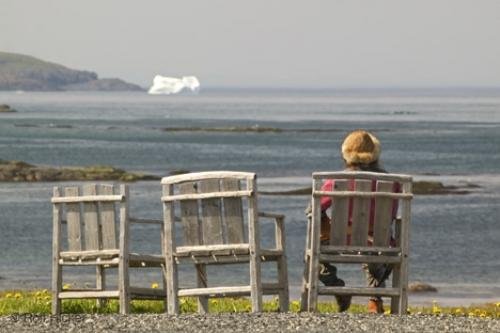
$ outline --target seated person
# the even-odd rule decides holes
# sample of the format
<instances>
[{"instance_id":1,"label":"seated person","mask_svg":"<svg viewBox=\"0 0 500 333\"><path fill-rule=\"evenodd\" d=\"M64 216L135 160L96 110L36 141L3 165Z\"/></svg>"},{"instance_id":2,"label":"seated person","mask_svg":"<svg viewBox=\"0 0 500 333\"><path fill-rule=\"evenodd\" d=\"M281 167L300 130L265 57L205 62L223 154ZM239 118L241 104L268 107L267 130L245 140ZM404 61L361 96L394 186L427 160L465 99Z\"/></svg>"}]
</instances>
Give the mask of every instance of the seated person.
<instances>
[{"instance_id":1,"label":"seated person","mask_svg":"<svg viewBox=\"0 0 500 333\"><path fill-rule=\"evenodd\" d=\"M364 171L386 173L386 171L379 166L380 148L380 143L374 135L364 130L357 130L350 133L345 139L342 145L342 155L344 162L346 171ZM365 273L368 286L373 287L385 287L385 282L392 270L391 266L384 264L363 264L363 269ZM345 282L341 279L337 277L337 270L335 266L327 263L320 263L319 280L327 286L345 286ZM320 239L322 244L328 244L330 233L330 219L326 213L328 208L332 205L332 201L330 197L321 197L321 230ZM382 298L378 297L373 297L369 299L368 310L371 313L384 313ZM351 302L351 296L336 296L340 312L346 311L349 307ZM325 180L321 188L322 191L333 191L334 180ZM369 233L373 237L373 218L374 212L370 211L370 224ZM397 201L394 202L392 216L394 221L397 213ZM305 211L310 219L312 211L311 205ZM400 192L399 184L395 184L394 192ZM347 238L348 245L350 241L350 234ZM349 225L352 223L349 218Z\"/></svg>"}]
</instances>

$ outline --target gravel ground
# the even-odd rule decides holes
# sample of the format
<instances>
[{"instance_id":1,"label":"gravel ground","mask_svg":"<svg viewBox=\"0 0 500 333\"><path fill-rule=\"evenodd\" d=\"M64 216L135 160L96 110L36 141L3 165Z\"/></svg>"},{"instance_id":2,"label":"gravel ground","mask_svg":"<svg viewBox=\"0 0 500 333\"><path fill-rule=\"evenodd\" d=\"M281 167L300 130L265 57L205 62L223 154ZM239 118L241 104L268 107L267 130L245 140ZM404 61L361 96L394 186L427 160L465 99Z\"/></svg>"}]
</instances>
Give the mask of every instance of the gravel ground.
<instances>
[{"instance_id":1,"label":"gravel ground","mask_svg":"<svg viewBox=\"0 0 500 333\"><path fill-rule=\"evenodd\" d=\"M59 317L51 316L23 315L0 317L0 332L14 333L19 332L154 332L228 332L232 333L247 332L255 333L266 332L382 332L500 332L500 320L465 317L420 315L396 316L381 316L342 314L280 313L247 314L243 313L233 314L194 315L169 316L148 314L123 316L119 315L63 315Z\"/></svg>"}]
</instances>

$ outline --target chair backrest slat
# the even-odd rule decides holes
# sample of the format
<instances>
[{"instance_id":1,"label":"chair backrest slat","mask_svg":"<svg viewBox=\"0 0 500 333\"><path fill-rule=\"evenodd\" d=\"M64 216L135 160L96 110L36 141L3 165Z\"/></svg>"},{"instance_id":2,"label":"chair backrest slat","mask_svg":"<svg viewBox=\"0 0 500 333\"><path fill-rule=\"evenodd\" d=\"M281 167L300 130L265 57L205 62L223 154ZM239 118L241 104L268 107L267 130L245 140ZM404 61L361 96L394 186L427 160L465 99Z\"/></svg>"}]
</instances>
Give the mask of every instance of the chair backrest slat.
<instances>
[{"instance_id":1,"label":"chair backrest slat","mask_svg":"<svg viewBox=\"0 0 500 333\"><path fill-rule=\"evenodd\" d=\"M184 200L180 202L181 222L183 226L185 245L201 245L200 240L200 227L198 209L198 200ZM188 194L197 193L197 187L198 187L196 182L186 182L179 185L179 190L180 194Z\"/></svg>"},{"instance_id":2,"label":"chair backrest slat","mask_svg":"<svg viewBox=\"0 0 500 333\"><path fill-rule=\"evenodd\" d=\"M391 234L391 230L393 207L395 200L388 198L379 197L375 199L375 221L373 233L373 246L388 246L390 242ZM394 182L382 181L378 181L376 189L377 192L387 192L391 193L394 189Z\"/></svg>"},{"instance_id":3,"label":"chair backrest slat","mask_svg":"<svg viewBox=\"0 0 500 333\"><path fill-rule=\"evenodd\" d=\"M83 205L83 221L85 244L85 250L100 250L100 238L98 214L98 206L96 202L85 202ZM87 184L83 186L83 195L87 196L97 195L97 189L95 184Z\"/></svg>"},{"instance_id":4,"label":"chair backrest slat","mask_svg":"<svg viewBox=\"0 0 500 333\"><path fill-rule=\"evenodd\" d=\"M101 227L102 249L117 249L117 226L115 214L115 204L108 202L101 202L99 208L99 212ZM103 195L110 195L114 194L114 189L113 185L98 185L98 194Z\"/></svg>"},{"instance_id":5,"label":"chair backrest slat","mask_svg":"<svg viewBox=\"0 0 500 333\"><path fill-rule=\"evenodd\" d=\"M82 251L81 232L81 208L79 203L67 203L66 206L67 234L68 232L68 247L69 251ZM64 196L70 197L79 196L79 187L68 187L64 189Z\"/></svg>"},{"instance_id":6,"label":"chair backrest slat","mask_svg":"<svg viewBox=\"0 0 500 333\"><path fill-rule=\"evenodd\" d=\"M203 245L224 244L222 221L221 210L221 198L201 199L202 213L202 223ZM199 193L205 193L220 192L220 184L219 179L209 179L200 181L198 185L199 189Z\"/></svg>"},{"instance_id":7,"label":"chair backrest slat","mask_svg":"<svg viewBox=\"0 0 500 333\"><path fill-rule=\"evenodd\" d=\"M370 210L371 198L363 198L357 197L352 199L353 203L352 212L352 228L351 245L356 246L366 246L367 244L369 226ZM370 192L372 187L372 180L355 180L355 191Z\"/></svg>"},{"instance_id":8,"label":"chair backrest slat","mask_svg":"<svg viewBox=\"0 0 500 333\"><path fill-rule=\"evenodd\" d=\"M223 198L224 212L224 220L226 228L227 238L227 242L231 244L238 243L244 243L244 223L242 202L242 198ZM232 179L226 178L222 180L221 188L222 186L222 191L236 191L240 190L240 181L237 179Z\"/></svg>"},{"instance_id":9,"label":"chair backrest slat","mask_svg":"<svg viewBox=\"0 0 500 333\"><path fill-rule=\"evenodd\" d=\"M342 198L338 198L332 199L331 217L330 242L333 245L346 245L348 232L349 208L349 198ZM336 191L347 191L348 187L348 180L336 180L334 186Z\"/></svg>"}]
</instances>

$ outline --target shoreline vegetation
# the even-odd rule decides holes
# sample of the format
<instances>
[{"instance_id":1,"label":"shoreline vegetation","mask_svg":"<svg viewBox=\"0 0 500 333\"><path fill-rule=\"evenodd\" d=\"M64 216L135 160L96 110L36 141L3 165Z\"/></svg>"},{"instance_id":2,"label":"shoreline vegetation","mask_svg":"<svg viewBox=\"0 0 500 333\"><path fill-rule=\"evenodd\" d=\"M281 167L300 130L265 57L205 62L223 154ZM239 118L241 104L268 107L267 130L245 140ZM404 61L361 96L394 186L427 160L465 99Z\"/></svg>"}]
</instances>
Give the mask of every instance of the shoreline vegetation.
<instances>
[{"instance_id":1,"label":"shoreline vegetation","mask_svg":"<svg viewBox=\"0 0 500 333\"><path fill-rule=\"evenodd\" d=\"M42 182L65 181L117 181L132 182L139 181L160 180L161 176L130 172L110 166L102 165L79 167L65 167L43 166L33 165L23 161L10 160L10 161L0 160L0 182ZM417 195L423 195L468 194L472 190L480 187L475 184L467 183L462 186L446 185L437 181L414 181L413 186L413 193ZM259 191L260 195L279 196L310 195L312 187L304 187L290 190L272 191ZM186 173L190 172L187 170L173 170L168 174L172 175Z\"/></svg>"},{"instance_id":2,"label":"shoreline vegetation","mask_svg":"<svg viewBox=\"0 0 500 333\"><path fill-rule=\"evenodd\" d=\"M34 314L49 315L51 310L51 294L48 289L41 290L10 290L0 291L0 316L19 314ZM414 314L451 315L461 317L500 318L500 302L465 306L441 307L435 301L432 306L409 306L408 313ZM94 300L68 300L63 302L63 313L70 314L82 313L87 314L110 314L118 312L118 300L111 300L99 307ZM244 297L234 298L212 298L209 302L209 310L213 313L247 313L251 311L251 304L249 299ZM132 313L164 313L164 301L155 301L133 300L132 305ZM197 313L197 298L180 298L180 309L182 314ZM338 309L335 301L321 302L317 306L319 313L336 313ZM264 312L278 312L279 304L277 299L264 301ZM352 304L347 313L360 314L367 313L367 306L363 304ZM297 313L301 309L299 300L292 300L290 304L290 312ZM385 314L390 314L388 305ZM65 285L65 288L70 288L70 285Z\"/></svg>"}]
</instances>

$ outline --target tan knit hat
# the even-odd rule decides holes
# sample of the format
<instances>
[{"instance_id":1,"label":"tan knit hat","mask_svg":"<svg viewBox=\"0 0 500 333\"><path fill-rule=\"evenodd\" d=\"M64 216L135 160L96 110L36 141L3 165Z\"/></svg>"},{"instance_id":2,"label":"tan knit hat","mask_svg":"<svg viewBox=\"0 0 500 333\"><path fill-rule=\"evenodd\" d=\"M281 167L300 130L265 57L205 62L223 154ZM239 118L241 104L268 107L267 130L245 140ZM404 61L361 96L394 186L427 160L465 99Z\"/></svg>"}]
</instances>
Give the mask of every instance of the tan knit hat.
<instances>
[{"instance_id":1,"label":"tan knit hat","mask_svg":"<svg viewBox=\"0 0 500 333\"><path fill-rule=\"evenodd\" d=\"M380 155L381 150L380 143L376 137L370 133L364 130L357 130L348 134L342 145L342 155L347 164L369 164L378 160Z\"/></svg>"}]
</instances>

